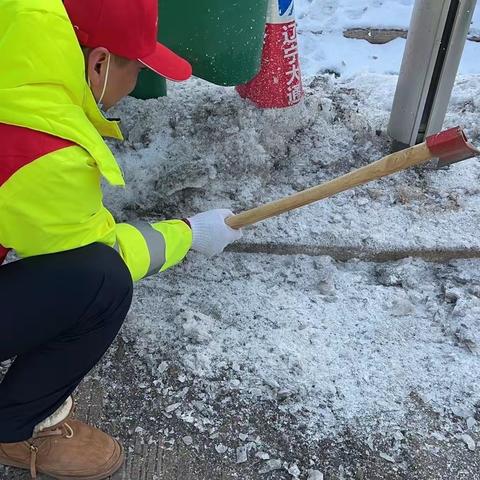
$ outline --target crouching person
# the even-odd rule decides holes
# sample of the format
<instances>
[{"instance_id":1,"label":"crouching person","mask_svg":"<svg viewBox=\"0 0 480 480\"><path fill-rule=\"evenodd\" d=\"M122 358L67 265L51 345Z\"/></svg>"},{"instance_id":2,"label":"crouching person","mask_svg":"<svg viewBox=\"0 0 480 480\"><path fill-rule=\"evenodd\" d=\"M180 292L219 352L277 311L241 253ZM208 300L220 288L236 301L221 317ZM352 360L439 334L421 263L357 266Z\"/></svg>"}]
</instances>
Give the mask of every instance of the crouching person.
<instances>
[{"instance_id":1,"label":"crouching person","mask_svg":"<svg viewBox=\"0 0 480 480\"><path fill-rule=\"evenodd\" d=\"M147 223L117 224L102 203L101 177L114 185L124 185L121 172L103 137L122 138L118 125L103 116L98 106L108 109L133 90L140 70L146 67L172 80L186 80L192 73L187 62L157 42L157 0L4 0L1 7L0 26L0 265L11 248L21 259L0 267L0 361L16 358L0 385L0 464L29 469L34 479L39 471L59 479L103 479L119 469L124 459L121 445L108 435L71 417L73 403L71 395L84 377L99 361L118 333L131 304L133 283L146 276L159 273L180 262L191 248L209 255L220 253L225 246L242 235L225 224L225 218L232 214L229 210L214 210L198 214L189 219Z\"/></svg>"}]
</instances>

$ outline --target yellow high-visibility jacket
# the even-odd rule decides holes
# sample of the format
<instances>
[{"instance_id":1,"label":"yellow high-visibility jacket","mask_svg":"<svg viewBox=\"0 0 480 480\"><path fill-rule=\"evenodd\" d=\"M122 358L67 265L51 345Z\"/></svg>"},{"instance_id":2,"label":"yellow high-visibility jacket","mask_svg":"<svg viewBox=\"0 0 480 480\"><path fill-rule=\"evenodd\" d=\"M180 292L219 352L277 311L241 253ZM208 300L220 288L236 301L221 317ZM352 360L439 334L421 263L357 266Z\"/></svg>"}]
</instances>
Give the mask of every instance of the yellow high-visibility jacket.
<instances>
[{"instance_id":1,"label":"yellow high-visibility jacket","mask_svg":"<svg viewBox=\"0 0 480 480\"><path fill-rule=\"evenodd\" d=\"M0 245L8 249L13 249L22 257L64 251L98 242L117 248L135 280L168 268L180 262L191 247L192 233L188 225L181 219L154 223L116 224L112 216L102 203L101 180L102 175L110 184L123 186L124 182L120 168L102 137L123 138L117 123L106 120L98 108L86 81L84 56L61 0L0 0L0 124L22 127L70 141L71 145L41 156L21 167L0 184ZM3 157L0 144L0 173L10 159Z\"/></svg>"}]
</instances>

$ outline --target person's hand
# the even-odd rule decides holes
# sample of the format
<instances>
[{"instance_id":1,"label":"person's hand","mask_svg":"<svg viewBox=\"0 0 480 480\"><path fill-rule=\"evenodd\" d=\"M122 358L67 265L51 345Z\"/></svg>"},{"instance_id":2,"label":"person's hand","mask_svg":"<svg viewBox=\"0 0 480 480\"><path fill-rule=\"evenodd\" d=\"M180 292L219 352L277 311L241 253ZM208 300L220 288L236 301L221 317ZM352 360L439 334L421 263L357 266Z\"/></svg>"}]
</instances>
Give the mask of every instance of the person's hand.
<instances>
[{"instance_id":1,"label":"person's hand","mask_svg":"<svg viewBox=\"0 0 480 480\"><path fill-rule=\"evenodd\" d=\"M192 244L192 249L211 257L221 253L227 245L241 238L242 236L242 231L233 229L225 223L225 219L234 213L227 209L215 209L198 214L188 219L192 230L193 239Z\"/></svg>"}]
</instances>

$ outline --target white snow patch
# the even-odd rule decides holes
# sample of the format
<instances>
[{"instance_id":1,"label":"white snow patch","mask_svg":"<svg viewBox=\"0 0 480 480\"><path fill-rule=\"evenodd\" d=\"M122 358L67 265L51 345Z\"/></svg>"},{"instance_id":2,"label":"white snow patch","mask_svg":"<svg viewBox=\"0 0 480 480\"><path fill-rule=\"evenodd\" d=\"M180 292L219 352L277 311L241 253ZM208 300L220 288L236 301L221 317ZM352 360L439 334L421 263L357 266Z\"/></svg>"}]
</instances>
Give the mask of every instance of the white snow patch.
<instances>
[{"instance_id":1,"label":"white snow patch","mask_svg":"<svg viewBox=\"0 0 480 480\"><path fill-rule=\"evenodd\" d=\"M327 71L332 71L347 77L366 72L375 73L399 73L406 41L401 38L383 45L375 45L362 40L344 38L343 31L349 28L408 29L415 0L296 0L296 7L301 57L301 65L303 73L307 77ZM480 43L467 41L459 72L465 74L480 73L478 58L480 53ZM480 8L476 7L469 35L480 35Z\"/></svg>"}]
</instances>

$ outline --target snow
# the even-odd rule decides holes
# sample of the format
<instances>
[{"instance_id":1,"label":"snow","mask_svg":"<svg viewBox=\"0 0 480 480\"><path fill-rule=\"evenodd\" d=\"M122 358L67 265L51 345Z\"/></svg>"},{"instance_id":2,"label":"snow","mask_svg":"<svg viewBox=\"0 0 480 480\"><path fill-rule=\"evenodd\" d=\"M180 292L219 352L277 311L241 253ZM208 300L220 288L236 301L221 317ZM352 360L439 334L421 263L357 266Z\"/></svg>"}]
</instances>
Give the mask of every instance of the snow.
<instances>
[{"instance_id":1,"label":"snow","mask_svg":"<svg viewBox=\"0 0 480 480\"><path fill-rule=\"evenodd\" d=\"M478 261L460 261L444 266L433 266L420 260L406 260L396 263L381 265L352 261L344 264L335 262L329 257L296 257L226 254L215 261L196 258L159 279L149 279L138 288L137 299L124 334L128 341L135 341L139 356L150 362L154 372L156 354L173 359L191 375L208 383L212 401L226 391L238 391L251 401L270 399L278 401L280 409L295 415L309 426L309 440L337 433L347 426L367 430L405 424L411 395L415 392L430 407L448 415L458 406L471 411L480 395L480 387L476 379L478 364L478 318L480 282L478 277L466 284L458 277L478 270ZM205 330L208 341L198 345L185 335L185 310L197 319L197 329ZM329 291L324 290L325 275L331 284Z\"/></svg>"},{"instance_id":2,"label":"snow","mask_svg":"<svg viewBox=\"0 0 480 480\"><path fill-rule=\"evenodd\" d=\"M107 189L107 198L118 218L128 218L145 212L150 215L189 216L199 211L220 206L240 211L314 185L380 158L389 152L390 142L385 132L396 82L396 76L363 74L349 80L337 81L326 75L306 86L306 102L288 111L261 111L242 101L233 90L209 85L200 81L172 86L170 96L164 99L141 102L129 98L115 114L124 119L127 144L115 148L127 178L127 191ZM445 170L409 171L337 196L306 208L269 221L245 232L245 242L260 245L276 242L297 247L298 251L321 253L328 247L368 252L428 249L474 249L480 246L477 226L480 220L478 179L480 166L477 161L467 161ZM480 139L476 110L478 103L478 76L459 78L445 126L462 125L474 143Z\"/></svg>"},{"instance_id":3,"label":"snow","mask_svg":"<svg viewBox=\"0 0 480 480\"><path fill-rule=\"evenodd\" d=\"M299 45L302 57L302 72L307 77L328 71L332 71L348 78L359 73L375 73L398 74L399 72L406 41L399 38L385 45L374 45L362 40L344 38L342 32L349 28L357 28L408 29L415 0L296 0L296 7L299 37ZM478 58L480 54L480 43L467 41L460 68L460 74L469 74L480 73ZM476 8L469 35L480 35L480 8Z\"/></svg>"},{"instance_id":4,"label":"snow","mask_svg":"<svg viewBox=\"0 0 480 480\"><path fill-rule=\"evenodd\" d=\"M472 21L472 26L470 32L471 33L476 35L480 34L480 9L476 8L474 12L474 13Z\"/></svg>"},{"instance_id":5,"label":"snow","mask_svg":"<svg viewBox=\"0 0 480 480\"><path fill-rule=\"evenodd\" d=\"M465 410L471 418L480 397L478 378L480 283L478 259L448 261L448 252L479 251L478 231L480 195L478 161L470 160L439 171L428 168L409 171L268 221L246 231L244 239L233 251L211 260L192 253L183 265L138 284L135 302L122 335L156 376L164 361L179 368L193 390L203 391L202 404L213 405L227 395L237 395L248 404L270 401L304 427L308 442L339 434L345 429L366 433L405 428L421 432L428 427L411 421L412 405L419 401L447 421ZM281 111L261 111L238 98L234 90L213 86L198 80L171 86L169 97L145 102L128 99L113 113L125 119L126 144L114 146L127 178L127 191L106 189L106 200L120 218L186 216L209 208L224 207L239 211L307 187L375 160L389 152L390 143L385 131L396 80L395 75L363 74L348 79L319 76L306 83L306 101L295 108ZM463 124L470 138L478 142L479 76L458 78L446 124ZM194 421L187 407L176 404L175 415ZM429 250L446 256L441 263L427 262ZM354 258L367 254L372 258L384 251L381 263ZM398 250L416 257L393 261Z\"/></svg>"},{"instance_id":6,"label":"snow","mask_svg":"<svg viewBox=\"0 0 480 480\"><path fill-rule=\"evenodd\" d=\"M337 31L348 28L357 27L404 29L408 28L410 19L413 9L414 0L300 0L296 0L296 13L298 20L302 22L302 27L311 31Z\"/></svg>"}]
</instances>

